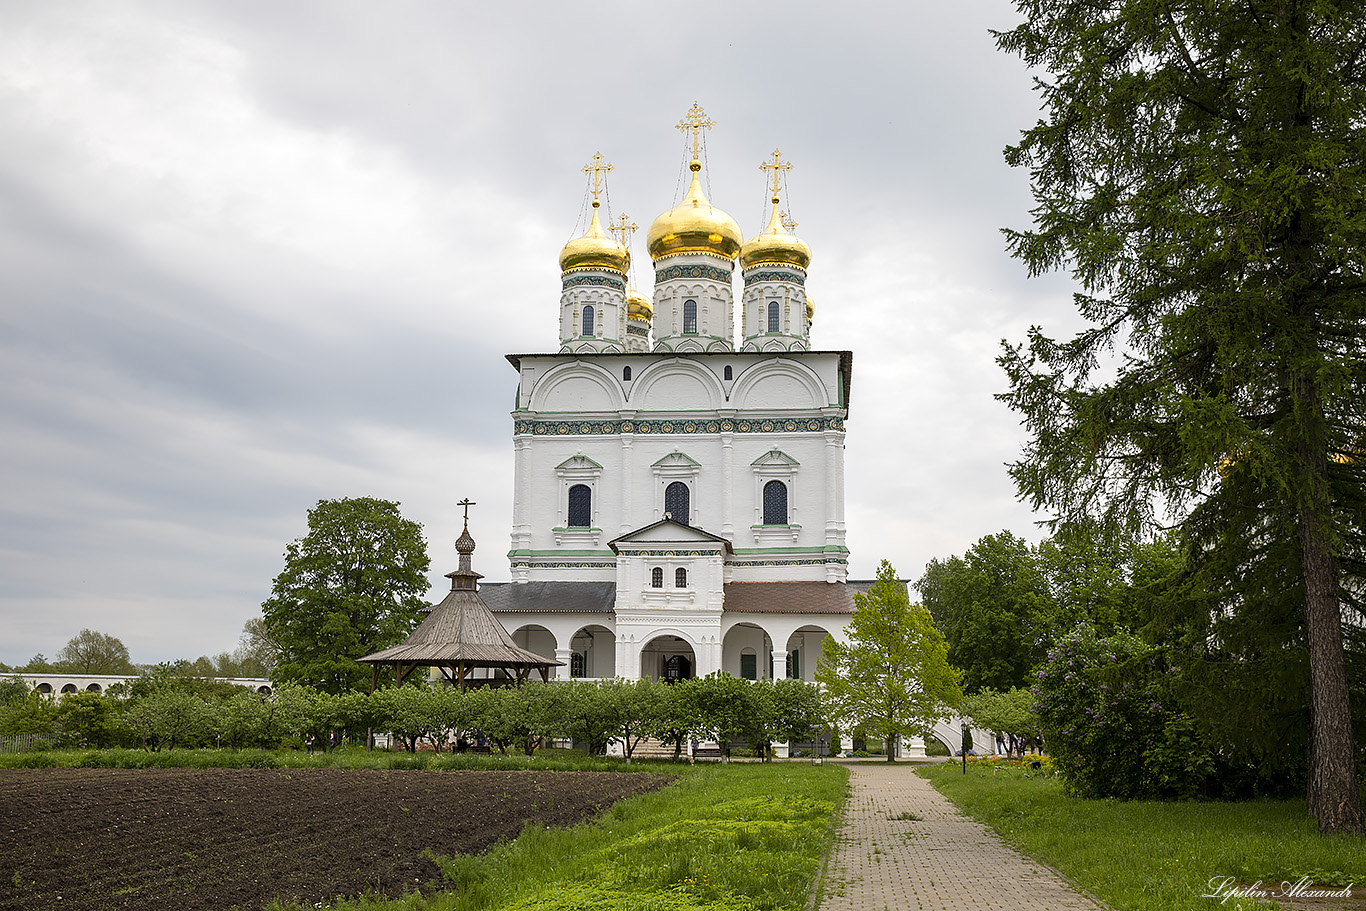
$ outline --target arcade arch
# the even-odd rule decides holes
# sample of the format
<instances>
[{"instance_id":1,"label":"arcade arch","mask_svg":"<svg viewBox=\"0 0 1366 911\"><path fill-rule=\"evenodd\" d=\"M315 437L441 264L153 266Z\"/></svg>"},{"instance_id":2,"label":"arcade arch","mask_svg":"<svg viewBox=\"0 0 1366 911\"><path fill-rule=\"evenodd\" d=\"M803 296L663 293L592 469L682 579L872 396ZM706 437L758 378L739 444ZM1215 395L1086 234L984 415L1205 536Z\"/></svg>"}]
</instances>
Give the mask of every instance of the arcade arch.
<instances>
[{"instance_id":1,"label":"arcade arch","mask_svg":"<svg viewBox=\"0 0 1366 911\"><path fill-rule=\"evenodd\" d=\"M691 644L680 636L669 634L662 634L654 637L644 644L640 652L640 677L670 682L694 678L697 663L696 654Z\"/></svg>"},{"instance_id":2,"label":"arcade arch","mask_svg":"<svg viewBox=\"0 0 1366 911\"><path fill-rule=\"evenodd\" d=\"M611 678L616 676L615 659L615 637L611 630L601 625L592 624L580 628L569 638L570 655L569 660L570 678Z\"/></svg>"}]
</instances>

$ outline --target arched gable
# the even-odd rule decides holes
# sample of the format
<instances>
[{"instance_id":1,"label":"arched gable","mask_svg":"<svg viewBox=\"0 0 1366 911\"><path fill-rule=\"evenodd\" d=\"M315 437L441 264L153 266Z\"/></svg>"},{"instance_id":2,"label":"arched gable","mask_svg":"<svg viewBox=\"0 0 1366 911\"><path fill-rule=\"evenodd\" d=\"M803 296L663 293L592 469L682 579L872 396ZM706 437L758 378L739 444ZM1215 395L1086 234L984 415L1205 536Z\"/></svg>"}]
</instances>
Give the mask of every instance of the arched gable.
<instances>
[{"instance_id":1,"label":"arched gable","mask_svg":"<svg viewBox=\"0 0 1366 911\"><path fill-rule=\"evenodd\" d=\"M737 378L731 394L732 406L738 409L769 410L805 410L822 408L836 403L829 402L823 384L813 371L791 359L778 358L757 363L745 371Z\"/></svg>"},{"instance_id":2,"label":"arched gable","mask_svg":"<svg viewBox=\"0 0 1366 911\"><path fill-rule=\"evenodd\" d=\"M532 390L530 410L540 412L609 412L621 410L625 403L620 383L615 376L598 366L582 362L571 362L554 367L536 383Z\"/></svg>"},{"instance_id":3,"label":"arched gable","mask_svg":"<svg viewBox=\"0 0 1366 911\"><path fill-rule=\"evenodd\" d=\"M715 373L691 360L680 358L653 363L644 369L633 382L630 397L631 406L640 411L690 411L718 409L724 406L725 393Z\"/></svg>"}]
</instances>

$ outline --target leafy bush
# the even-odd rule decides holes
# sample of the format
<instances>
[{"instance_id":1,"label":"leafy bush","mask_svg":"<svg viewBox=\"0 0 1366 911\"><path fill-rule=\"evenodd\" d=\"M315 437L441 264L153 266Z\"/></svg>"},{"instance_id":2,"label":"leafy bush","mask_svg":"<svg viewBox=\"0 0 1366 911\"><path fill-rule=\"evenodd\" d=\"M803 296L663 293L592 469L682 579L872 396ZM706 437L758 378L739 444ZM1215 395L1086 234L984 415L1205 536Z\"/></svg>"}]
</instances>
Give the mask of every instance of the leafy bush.
<instances>
[{"instance_id":1,"label":"leafy bush","mask_svg":"<svg viewBox=\"0 0 1366 911\"><path fill-rule=\"evenodd\" d=\"M1101 638L1088 628L1080 628L1059 641L1038 674L1037 712L1048 750L1069 791L1077 796L1131 799L1150 797L1189 797L1198 794L1215 768L1215 756L1174 701L1171 672L1158 649L1127 633Z\"/></svg>"}]
</instances>

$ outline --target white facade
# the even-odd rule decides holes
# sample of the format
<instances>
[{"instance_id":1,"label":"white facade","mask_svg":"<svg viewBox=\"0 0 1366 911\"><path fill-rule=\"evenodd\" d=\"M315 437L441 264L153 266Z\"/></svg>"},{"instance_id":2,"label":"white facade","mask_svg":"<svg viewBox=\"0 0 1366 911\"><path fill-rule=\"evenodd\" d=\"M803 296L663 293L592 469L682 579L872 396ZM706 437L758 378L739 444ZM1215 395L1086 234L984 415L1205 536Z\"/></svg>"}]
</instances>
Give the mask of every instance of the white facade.
<instances>
[{"instance_id":1,"label":"white facade","mask_svg":"<svg viewBox=\"0 0 1366 911\"><path fill-rule=\"evenodd\" d=\"M510 559L512 583L482 585L480 594L522 647L564 662L560 676L689 677L720 671L751 678L797 676L810 680L825 636L842 636L853 608L847 577L844 505L844 450L852 365L850 352L810 350L805 268L779 262L766 267L762 252L737 275L740 244L728 216L709 206L695 180L684 203L661 216L651 228L654 284L650 337L643 335L644 319L625 318L614 261L630 259L623 249L602 252L586 267L575 257L596 234L566 245L559 312L560 346L556 353L509 355L518 377L514 422L515 493ZM772 235L767 243L791 251L795 237ZM592 307L591 327L583 327L584 307Z\"/></svg>"}]
</instances>

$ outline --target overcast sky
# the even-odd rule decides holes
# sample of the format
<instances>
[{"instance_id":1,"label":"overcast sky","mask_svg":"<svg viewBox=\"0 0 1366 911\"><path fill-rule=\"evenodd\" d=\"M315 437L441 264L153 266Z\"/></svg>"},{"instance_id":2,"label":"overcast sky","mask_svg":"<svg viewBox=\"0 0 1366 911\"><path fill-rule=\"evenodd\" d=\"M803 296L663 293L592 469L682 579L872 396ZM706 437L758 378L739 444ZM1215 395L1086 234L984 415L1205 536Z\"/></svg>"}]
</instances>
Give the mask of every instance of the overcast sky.
<instances>
[{"instance_id":1,"label":"overcast sky","mask_svg":"<svg viewBox=\"0 0 1366 911\"><path fill-rule=\"evenodd\" d=\"M1011 28L1019 19L1009 1L687 5L628 3L249 2L7 0L0 8L0 662L54 654L84 626L120 637L140 664L233 650L319 497L372 496L396 500L427 532L435 579L455 566L460 497L474 498L475 568L491 580L507 580L512 488L511 408L517 376L503 355L558 350L559 248L583 228L584 166L597 150L611 162L610 207L642 226L633 245L636 285L652 285L643 229L683 191L684 139L674 126L697 101L717 124L707 137L708 195L751 235L763 228L766 191L759 165L777 147L792 164L788 202L813 255L807 286L816 302L813 346L855 352L847 451L847 515L852 577L869 578L884 557L905 577L999 529L1040 537L1004 470L1023 440L1016 417L991 397L1006 385L995 360L1001 338L1020 340L1033 322L1061 332L1073 324L1066 278L1031 279L1004 251L999 227L1029 225L1028 175L1005 166L1000 151L1039 116L1027 71L995 48L988 30Z\"/></svg>"}]
</instances>

